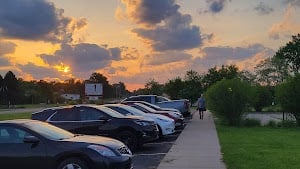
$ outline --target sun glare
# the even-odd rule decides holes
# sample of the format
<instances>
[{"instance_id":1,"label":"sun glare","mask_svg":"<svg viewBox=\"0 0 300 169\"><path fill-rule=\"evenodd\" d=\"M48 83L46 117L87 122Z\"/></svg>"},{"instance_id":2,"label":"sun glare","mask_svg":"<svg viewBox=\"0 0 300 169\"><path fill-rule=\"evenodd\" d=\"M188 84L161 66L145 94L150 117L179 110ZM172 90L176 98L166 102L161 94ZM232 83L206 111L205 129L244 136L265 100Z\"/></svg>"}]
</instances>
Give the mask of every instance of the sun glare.
<instances>
[{"instance_id":1,"label":"sun glare","mask_svg":"<svg viewBox=\"0 0 300 169\"><path fill-rule=\"evenodd\" d=\"M70 71L70 67L63 64L62 64L55 66L56 69L61 72L68 73Z\"/></svg>"}]
</instances>

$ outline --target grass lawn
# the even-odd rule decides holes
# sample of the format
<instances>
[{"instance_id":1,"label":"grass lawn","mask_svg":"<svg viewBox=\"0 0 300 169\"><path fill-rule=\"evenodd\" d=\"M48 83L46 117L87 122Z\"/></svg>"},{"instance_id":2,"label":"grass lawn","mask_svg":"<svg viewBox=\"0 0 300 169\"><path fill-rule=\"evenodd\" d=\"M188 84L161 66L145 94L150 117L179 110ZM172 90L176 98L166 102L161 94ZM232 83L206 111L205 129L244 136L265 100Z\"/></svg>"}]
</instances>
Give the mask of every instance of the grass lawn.
<instances>
[{"instance_id":1,"label":"grass lawn","mask_svg":"<svg viewBox=\"0 0 300 169\"><path fill-rule=\"evenodd\" d=\"M223 157L228 169L300 169L300 128L276 128L262 127L244 128L246 127L239 128L217 125L217 128L221 146L222 147Z\"/></svg>"},{"instance_id":2,"label":"grass lawn","mask_svg":"<svg viewBox=\"0 0 300 169\"><path fill-rule=\"evenodd\" d=\"M31 113L33 112L26 112L24 113L18 113L4 114L0 114L0 121L3 120L19 119L30 119L31 117Z\"/></svg>"}]
</instances>

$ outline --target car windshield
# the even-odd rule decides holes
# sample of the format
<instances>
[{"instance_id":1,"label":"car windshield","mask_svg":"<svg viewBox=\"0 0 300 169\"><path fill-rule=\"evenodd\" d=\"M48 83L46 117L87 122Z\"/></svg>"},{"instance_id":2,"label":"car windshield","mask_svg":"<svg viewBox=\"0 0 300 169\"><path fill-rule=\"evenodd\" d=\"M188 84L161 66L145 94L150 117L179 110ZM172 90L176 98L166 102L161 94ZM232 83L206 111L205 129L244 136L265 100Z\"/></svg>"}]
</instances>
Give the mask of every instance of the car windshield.
<instances>
[{"instance_id":1,"label":"car windshield","mask_svg":"<svg viewBox=\"0 0 300 169\"><path fill-rule=\"evenodd\" d=\"M29 122L24 124L26 127L43 136L48 139L53 140L62 140L74 137L75 135L67 131L49 124L47 123L41 122L35 121L37 122Z\"/></svg>"},{"instance_id":2,"label":"car windshield","mask_svg":"<svg viewBox=\"0 0 300 169\"><path fill-rule=\"evenodd\" d=\"M113 117L118 118L122 118L125 116L117 112L116 111L106 107L102 106L96 106L94 107L104 112Z\"/></svg>"},{"instance_id":3,"label":"car windshield","mask_svg":"<svg viewBox=\"0 0 300 169\"><path fill-rule=\"evenodd\" d=\"M147 114L142 111L130 106L124 105L119 105L119 107L124 109L134 114L135 115L140 116L144 116ZM117 105L116 107L118 107Z\"/></svg>"},{"instance_id":4,"label":"car windshield","mask_svg":"<svg viewBox=\"0 0 300 169\"><path fill-rule=\"evenodd\" d=\"M157 111L156 110L150 107L140 103L134 103L137 105L151 112Z\"/></svg>"}]
</instances>

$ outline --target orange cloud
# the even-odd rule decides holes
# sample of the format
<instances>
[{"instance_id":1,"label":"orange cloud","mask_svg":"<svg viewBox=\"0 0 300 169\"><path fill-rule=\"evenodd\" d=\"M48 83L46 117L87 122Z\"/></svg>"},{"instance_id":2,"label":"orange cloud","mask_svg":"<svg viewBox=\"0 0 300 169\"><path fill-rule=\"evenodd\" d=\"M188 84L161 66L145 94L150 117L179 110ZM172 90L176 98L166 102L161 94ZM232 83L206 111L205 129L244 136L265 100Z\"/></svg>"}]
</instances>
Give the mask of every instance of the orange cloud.
<instances>
[{"instance_id":1,"label":"orange cloud","mask_svg":"<svg viewBox=\"0 0 300 169\"><path fill-rule=\"evenodd\" d=\"M294 17L295 12L296 8L290 5L289 4L286 10L282 21L273 25L270 29L268 33L270 38L275 39L280 39L281 36L286 36L290 37L292 35L299 33L300 28L300 24L296 22L296 19L299 19L297 15L297 18Z\"/></svg>"}]
</instances>

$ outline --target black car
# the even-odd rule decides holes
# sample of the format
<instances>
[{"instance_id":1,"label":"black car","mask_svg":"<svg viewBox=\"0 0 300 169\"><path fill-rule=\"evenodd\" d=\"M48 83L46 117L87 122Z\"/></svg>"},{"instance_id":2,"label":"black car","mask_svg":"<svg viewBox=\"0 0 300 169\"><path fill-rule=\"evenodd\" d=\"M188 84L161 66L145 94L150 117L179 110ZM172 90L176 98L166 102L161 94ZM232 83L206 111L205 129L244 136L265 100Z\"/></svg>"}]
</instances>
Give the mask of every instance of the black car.
<instances>
[{"instance_id":1,"label":"black car","mask_svg":"<svg viewBox=\"0 0 300 169\"><path fill-rule=\"evenodd\" d=\"M65 129L74 133L82 134L106 136L110 137L115 138L125 143L131 150L135 150L136 148L141 147L144 143L152 141L158 139L159 135L157 124L153 121L136 116L137 117L130 117L122 115L115 111L108 108L102 106L92 105L77 105L70 107L61 107L49 108L36 113L32 113L32 119L38 120L45 121L54 125L61 128Z\"/></svg>"},{"instance_id":2,"label":"black car","mask_svg":"<svg viewBox=\"0 0 300 169\"><path fill-rule=\"evenodd\" d=\"M130 149L120 141L110 138L98 136L76 135L52 125L39 121L26 119L28 120L16 120L0 121L0 169L18 169L22 168L35 169L100 169L132 169L132 155Z\"/></svg>"}]
</instances>

